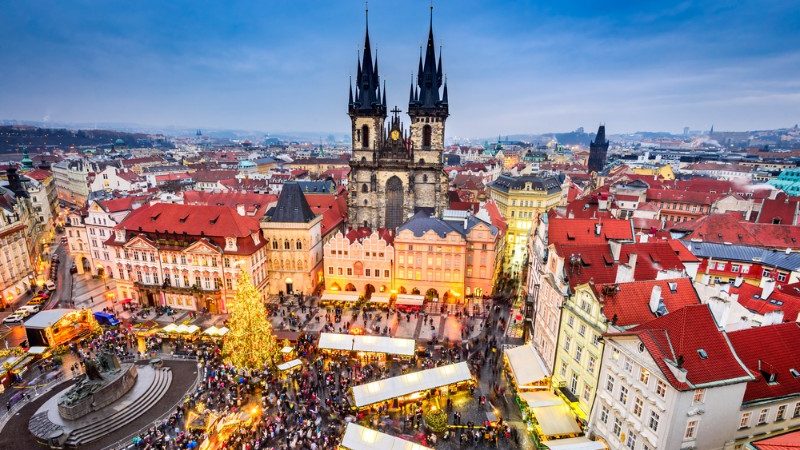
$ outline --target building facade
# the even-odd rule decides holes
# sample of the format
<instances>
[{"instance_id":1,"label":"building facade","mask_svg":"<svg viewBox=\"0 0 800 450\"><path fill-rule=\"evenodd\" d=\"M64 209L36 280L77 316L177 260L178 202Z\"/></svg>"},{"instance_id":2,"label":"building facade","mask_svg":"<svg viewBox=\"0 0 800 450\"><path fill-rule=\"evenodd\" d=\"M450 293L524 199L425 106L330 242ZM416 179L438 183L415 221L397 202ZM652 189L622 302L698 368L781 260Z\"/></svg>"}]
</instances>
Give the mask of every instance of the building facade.
<instances>
[{"instance_id":1,"label":"building facade","mask_svg":"<svg viewBox=\"0 0 800 450\"><path fill-rule=\"evenodd\" d=\"M15 185L15 181L10 180L8 187L0 186L0 293L2 297L0 304L4 307L26 292L35 281L34 276L35 261L30 247L31 219L30 205L23 187L19 184Z\"/></svg>"},{"instance_id":2,"label":"building facade","mask_svg":"<svg viewBox=\"0 0 800 450\"><path fill-rule=\"evenodd\" d=\"M349 114L351 119L352 153L349 178L348 221L352 226L395 229L418 211L422 210L439 215L447 206L447 178L443 171L442 155L444 148L445 123L449 113L447 87L443 80L441 57L437 61L431 23L424 61L420 55L416 86L411 86L408 109L410 129L406 130L400 120L400 110L395 106L389 126L385 126L387 111L385 86L382 94L376 56L374 61L367 29L363 54L358 63L355 94L351 88L349 98Z\"/></svg>"},{"instance_id":3,"label":"building facade","mask_svg":"<svg viewBox=\"0 0 800 450\"><path fill-rule=\"evenodd\" d=\"M393 264L394 256L393 239L391 233L385 229L372 231L367 229L354 229L343 235L339 230L324 244L325 289L329 291L355 291L368 296L375 292L390 292L393 288Z\"/></svg>"}]
</instances>

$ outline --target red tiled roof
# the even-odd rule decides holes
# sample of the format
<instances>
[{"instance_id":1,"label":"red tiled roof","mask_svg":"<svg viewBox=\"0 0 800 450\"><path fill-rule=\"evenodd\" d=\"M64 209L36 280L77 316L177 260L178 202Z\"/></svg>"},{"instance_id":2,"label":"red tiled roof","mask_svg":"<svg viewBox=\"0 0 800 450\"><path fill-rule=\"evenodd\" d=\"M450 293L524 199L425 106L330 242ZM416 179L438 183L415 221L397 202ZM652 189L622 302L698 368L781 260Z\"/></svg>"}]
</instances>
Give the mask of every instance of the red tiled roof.
<instances>
[{"instance_id":1,"label":"red tiled roof","mask_svg":"<svg viewBox=\"0 0 800 450\"><path fill-rule=\"evenodd\" d=\"M128 167L132 167L139 164L154 163L160 163L164 162L163 158L156 156L149 156L151 157L146 157L127 159L122 161L123 166Z\"/></svg>"},{"instance_id":2,"label":"red tiled roof","mask_svg":"<svg viewBox=\"0 0 800 450\"><path fill-rule=\"evenodd\" d=\"M643 343L664 376L676 390L690 390L704 385L733 380L747 381L752 376L738 360L726 336L718 327L708 306L707 304L687 306L634 328L622 335L636 335ZM686 376L686 382L680 381L673 373L668 364L676 367L680 356ZM703 350L706 356L702 357L699 350Z\"/></svg>"},{"instance_id":3,"label":"red tiled roof","mask_svg":"<svg viewBox=\"0 0 800 450\"><path fill-rule=\"evenodd\" d=\"M713 214L699 218L695 220L675 225L672 229L690 231L685 239L699 239L705 242L720 243L729 242L735 244L749 245L777 249L784 249L789 248L796 249L800 248L800 227L787 225L757 224L743 221L737 212L721 214Z\"/></svg>"},{"instance_id":4,"label":"red tiled roof","mask_svg":"<svg viewBox=\"0 0 800 450\"><path fill-rule=\"evenodd\" d=\"M161 175L156 175L155 180L156 178L156 183L161 183L165 182L170 181L184 180L190 178L188 172L182 172L180 173L169 173Z\"/></svg>"},{"instance_id":5,"label":"red tiled roof","mask_svg":"<svg viewBox=\"0 0 800 450\"><path fill-rule=\"evenodd\" d=\"M158 203L142 207L129 214L118 227L129 231L151 233L187 234L194 236L245 237L260 230L259 218L237 215L235 208L226 206L208 205L190 205Z\"/></svg>"},{"instance_id":6,"label":"red tiled roof","mask_svg":"<svg viewBox=\"0 0 800 450\"><path fill-rule=\"evenodd\" d=\"M651 311L649 304L653 288L657 285L661 290L661 297L668 312L676 311L685 306L702 304L689 278L677 278L666 280L654 280L636 281L624 283L594 284L592 288L602 305L602 311L606 318L618 327L628 327L642 324L657 318L656 314Z\"/></svg>"},{"instance_id":7,"label":"red tiled roof","mask_svg":"<svg viewBox=\"0 0 800 450\"><path fill-rule=\"evenodd\" d=\"M654 201L660 201L680 203L686 203L696 205L710 206L719 198L723 195L721 194L712 194L707 192L689 191L683 191L667 189L648 189L646 195L647 202Z\"/></svg>"},{"instance_id":8,"label":"red tiled roof","mask_svg":"<svg viewBox=\"0 0 800 450\"><path fill-rule=\"evenodd\" d=\"M488 201L482 206L486 210L490 218L492 224L504 235L508 227L507 223L503 217L494 201Z\"/></svg>"},{"instance_id":9,"label":"red tiled roof","mask_svg":"<svg viewBox=\"0 0 800 450\"><path fill-rule=\"evenodd\" d=\"M660 270L684 270L683 263L667 241L658 241L645 243L622 244L619 261L614 261L608 244L582 244L556 245L555 249L558 255L565 259L564 269L571 287L592 281L597 284L612 283L616 280L617 269L620 264L626 264L633 253L637 254L637 260L634 272L634 280L654 280ZM573 254L577 257L576 264L571 264L570 259Z\"/></svg>"},{"instance_id":10,"label":"red tiled roof","mask_svg":"<svg viewBox=\"0 0 800 450\"><path fill-rule=\"evenodd\" d=\"M451 183L451 186L464 189L475 190L484 190L485 188L483 181L480 176L476 175L464 174L458 174Z\"/></svg>"},{"instance_id":11,"label":"red tiled roof","mask_svg":"<svg viewBox=\"0 0 800 450\"><path fill-rule=\"evenodd\" d=\"M23 174L28 177L36 180L40 182L48 178L53 176L52 172L47 170L41 169L35 169Z\"/></svg>"},{"instance_id":12,"label":"red tiled roof","mask_svg":"<svg viewBox=\"0 0 800 450\"><path fill-rule=\"evenodd\" d=\"M236 170L211 170L207 171L198 171L192 174L191 178L196 182L218 182L222 180L234 179L239 172Z\"/></svg>"},{"instance_id":13,"label":"red tiled roof","mask_svg":"<svg viewBox=\"0 0 800 450\"><path fill-rule=\"evenodd\" d=\"M756 219L756 223L769 224L773 224L776 219L779 224L788 225L797 225L798 213L799 212L800 198L794 197L789 197L784 191L777 194L775 199L765 199L763 200L761 209Z\"/></svg>"},{"instance_id":14,"label":"red tiled roof","mask_svg":"<svg viewBox=\"0 0 800 450\"><path fill-rule=\"evenodd\" d=\"M614 196L614 200L619 201L633 201L637 202L640 201L640 197L636 195L635 195L618 194Z\"/></svg>"},{"instance_id":15,"label":"red tiled roof","mask_svg":"<svg viewBox=\"0 0 800 450\"><path fill-rule=\"evenodd\" d=\"M747 309L757 314L762 315L775 311L783 311L783 322L796 322L800 311L800 294L797 283L784 286L777 285L767 299L761 298L762 288L747 283L743 283L738 287L730 286L729 291L730 294L738 294L738 303Z\"/></svg>"},{"instance_id":16,"label":"red tiled roof","mask_svg":"<svg viewBox=\"0 0 800 450\"><path fill-rule=\"evenodd\" d=\"M786 433L751 442L751 445L758 450L795 450L800 449L800 430L792 431Z\"/></svg>"},{"instance_id":17,"label":"red tiled roof","mask_svg":"<svg viewBox=\"0 0 800 450\"><path fill-rule=\"evenodd\" d=\"M98 201L98 203L106 212L112 213L134 209L134 207L138 207L144 204L149 198L149 196L130 196L128 197L124 197L107 200Z\"/></svg>"},{"instance_id":18,"label":"red tiled roof","mask_svg":"<svg viewBox=\"0 0 800 450\"><path fill-rule=\"evenodd\" d=\"M729 338L738 356L755 377L755 380L748 382L743 401L747 402L791 396L800 394L800 378L792 375L790 369L800 370L800 348L797 344L800 340L800 324L793 322L745 329L728 333ZM775 378L773 382L768 381L770 374L774 374Z\"/></svg>"},{"instance_id":19,"label":"red tiled roof","mask_svg":"<svg viewBox=\"0 0 800 450\"><path fill-rule=\"evenodd\" d=\"M739 164L730 164L711 162L697 162L689 165L685 167L685 170L709 170L728 171L749 173L752 172L753 168L748 166L744 166Z\"/></svg>"},{"instance_id":20,"label":"red tiled roof","mask_svg":"<svg viewBox=\"0 0 800 450\"><path fill-rule=\"evenodd\" d=\"M631 241L634 239L632 226L630 220L614 219L589 219L550 217L548 223L548 242L555 244L587 244L604 243L610 240L627 240ZM599 223L600 233L596 233L596 227Z\"/></svg>"},{"instance_id":21,"label":"red tiled roof","mask_svg":"<svg viewBox=\"0 0 800 450\"><path fill-rule=\"evenodd\" d=\"M347 178L350 172L350 167L343 167L341 168L334 168L324 171L321 175L322 178L330 177L338 182Z\"/></svg>"},{"instance_id":22,"label":"red tiled roof","mask_svg":"<svg viewBox=\"0 0 800 450\"><path fill-rule=\"evenodd\" d=\"M116 175L125 180L129 182L135 182L142 181L142 177L132 171L122 169L124 170L117 170Z\"/></svg>"},{"instance_id":23,"label":"red tiled roof","mask_svg":"<svg viewBox=\"0 0 800 450\"><path fill-rule=\"evenodd\" d=\"M323 194L305 193L305 197L313 213L323 216L321 224L321 232L324 237L330 231L336 228L346 221L347 217L347 205L345 196L333 194Z\"/></svg>"},{"instance_id":24,"label":"red tiled roof","mask_svg":"<svg viewBox=\"0 0 800 450\"><path fill-rule=\"evenodd\" d=\"M235 208L239 205L244 205L247 215L253 216L260 219L264 216L269 205L277 202L278 195L268 194L261 194L249 192L237 192L215 193L189 190L184 192L184 203L191 205L207 205L226 206Z\"/></svg>"},{"instance_id":25,"label":"red tiled roof","mask_svg":"<svg viewBox=\"0 0 800 450\"><path fill-rule=\"evenodd\" d=\"M244 179L232 178L234 179L221 180L220 183L221 184L230 190L245 191L254 191L258 190L263 191L268 189L268 180L264 179Z\"/></svg>"}]
</instances>

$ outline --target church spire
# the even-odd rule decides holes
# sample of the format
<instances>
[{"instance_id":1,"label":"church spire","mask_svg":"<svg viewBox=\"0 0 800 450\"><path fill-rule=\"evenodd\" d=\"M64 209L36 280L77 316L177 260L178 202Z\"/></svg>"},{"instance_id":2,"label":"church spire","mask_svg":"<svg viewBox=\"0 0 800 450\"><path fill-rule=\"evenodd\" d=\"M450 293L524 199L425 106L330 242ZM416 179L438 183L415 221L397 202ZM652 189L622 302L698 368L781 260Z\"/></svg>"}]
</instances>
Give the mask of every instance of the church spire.
<instances>
[{"instance_id":1,"label":"church spire","mask_svg":"<svg viewBox=\"0 0 800 450\"><path fill-rule=\"evenodd\" d=\"M432 22L433 12L433 4L430 8L429 30L424 57L421 53L419 63L417 78L417 84L419 88L419 95L415 104L409 104L409 113L419 115L427 115L434 112L438 114L448 115L448 109L443 97L439 95L443 84L443 71L441 57L441 49L438 61L437 58Z\"/></svg>"},{"instance_id":2,"label":"church spire","mask_svg":"<svg viewBox=\"0 0 800 450\"><path fill-rule=\"evenodd\" d=\"M385 116L385 105L381 102L380 81L378 69L377 51L375 55L374 63L372 52L368 24L368 8L365 8L365 35L363 52L359 55L357 68L356 85L354 98L349 107L350 115L372 115Z\"/></svg>"}]
</instances>

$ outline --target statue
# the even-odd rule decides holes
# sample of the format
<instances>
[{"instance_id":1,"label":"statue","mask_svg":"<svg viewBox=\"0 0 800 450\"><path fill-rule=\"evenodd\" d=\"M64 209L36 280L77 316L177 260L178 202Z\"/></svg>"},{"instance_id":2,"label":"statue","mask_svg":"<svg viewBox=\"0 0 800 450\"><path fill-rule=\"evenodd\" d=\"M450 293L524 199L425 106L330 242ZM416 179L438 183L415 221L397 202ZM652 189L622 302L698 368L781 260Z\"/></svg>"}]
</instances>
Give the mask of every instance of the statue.
<instances>
[{"instance_id":1,"label":"statue","mask_svg":"<svg viewBox=\"0 0 800 450\"><path fill-rule=\"evenodd\" d=\"M102 380L104 379L100 371L96 362L89 359L87 359L82 362L84 367L86 376L88 380Z\"/></svg>"}]
</instances>

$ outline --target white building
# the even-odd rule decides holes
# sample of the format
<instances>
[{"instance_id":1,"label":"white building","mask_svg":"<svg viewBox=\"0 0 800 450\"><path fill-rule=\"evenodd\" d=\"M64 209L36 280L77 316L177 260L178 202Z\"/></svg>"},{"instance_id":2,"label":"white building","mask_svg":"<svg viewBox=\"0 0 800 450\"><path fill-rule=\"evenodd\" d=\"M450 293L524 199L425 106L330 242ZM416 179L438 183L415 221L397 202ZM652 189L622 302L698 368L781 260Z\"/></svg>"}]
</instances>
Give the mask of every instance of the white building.
<instances>
[{"instance_id":1,"label":"white building","mask_svg":"<svg viewBox=\"0 0 800 450\"><path fill-rule=\"evenodd\" d=\"M91 192L102 191L114 191L131 192L135 191L146 190L148 186L147 180L131 170L127 169L122 169L112 166L108 166L103 170L96 174L90 186Z\"/></svg>"},{"instance_id":2,"label":"white building","mask_svg":"<svg viewBox=\"0 0 800 450\"><path fill-rule=\"evenodd\" d=\"M754 378L736 355L725 334L719 330L706 304L685 307L623 333L606 335L598 389L588 428L613 450L721 449L732 441L740 419L737 406L744 394L747 383Z\"/></svg>"}]
</instances>

